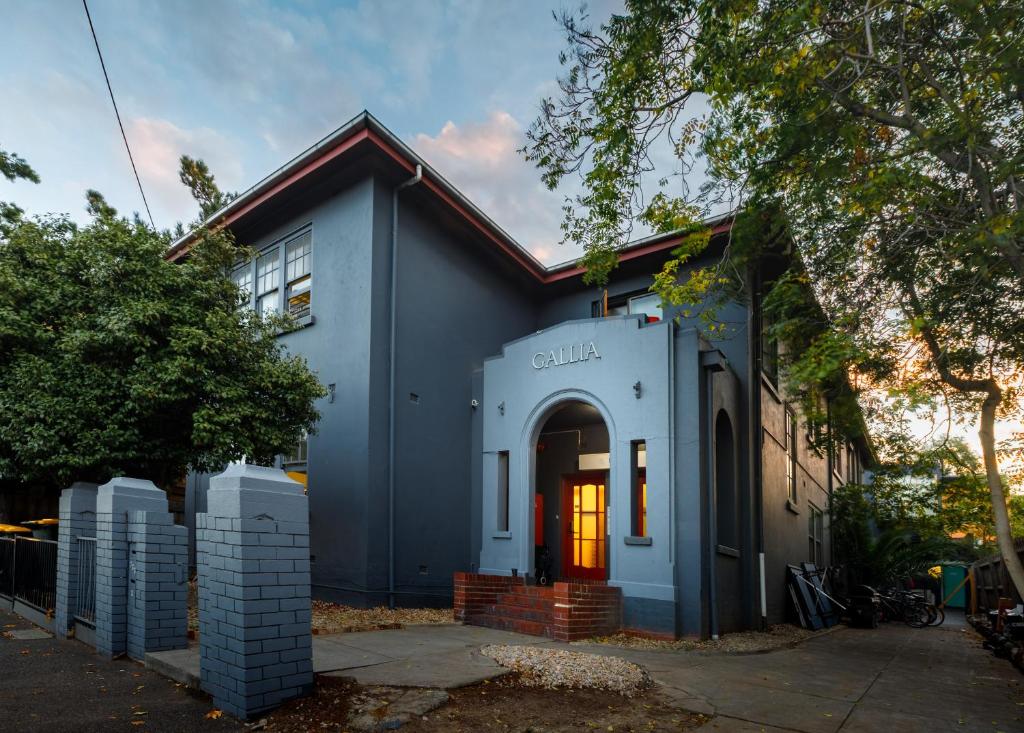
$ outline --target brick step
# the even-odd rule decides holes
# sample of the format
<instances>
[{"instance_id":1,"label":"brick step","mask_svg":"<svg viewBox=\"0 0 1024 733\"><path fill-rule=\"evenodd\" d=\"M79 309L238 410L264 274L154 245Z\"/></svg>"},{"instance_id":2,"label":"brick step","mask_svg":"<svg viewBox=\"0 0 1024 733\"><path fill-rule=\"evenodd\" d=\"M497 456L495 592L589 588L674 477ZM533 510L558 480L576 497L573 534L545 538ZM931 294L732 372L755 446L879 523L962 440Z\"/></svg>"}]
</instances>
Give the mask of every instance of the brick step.
<instances>
[{"instance_id":1,"label":"brick step","mask_svg":"<svg viewBox=\"0 0 1024 733\"><path fill-rule=\"evenodd\" d=\"M495 617L552 623L554 616L553 608L537 608L500 603L498 604L492 604L485 607L484 613Z\"/></svg>"},{"instance_id":2,"label":"brick step","mask_svg":"<svg viewBox=\"0 0 1024 733\"><path fill-rule=\"evenodd\" d=\"M553 623L495 616L489 613L471 615L466 619L466 623L473 625L495 629L515 632L529 635L553 638Z\"/></svg>"}]
</instances>

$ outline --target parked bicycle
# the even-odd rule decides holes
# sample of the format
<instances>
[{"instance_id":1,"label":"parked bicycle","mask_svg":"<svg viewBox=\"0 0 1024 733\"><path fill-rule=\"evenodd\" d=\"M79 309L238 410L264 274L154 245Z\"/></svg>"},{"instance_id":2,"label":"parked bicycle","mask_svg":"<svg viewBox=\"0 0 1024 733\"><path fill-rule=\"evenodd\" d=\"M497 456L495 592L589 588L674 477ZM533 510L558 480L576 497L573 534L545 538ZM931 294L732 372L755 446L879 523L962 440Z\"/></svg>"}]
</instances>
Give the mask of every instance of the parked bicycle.
<instances>
[{"instance_id":1,"label":"parked bicycle","mask_svg":"<svg viewBox=\"0 0 1024 733\"><path fill-rule=\"evenodd\" d=\"M939 626L944 622L945 618L944 610L940 607L930 603L922 596L907 590L895 589L891 589L884 591L874 591L880 600L880 612L884 621L901 621L914 628L922 628L928 626Z\"/></svg>"}]
</instances>

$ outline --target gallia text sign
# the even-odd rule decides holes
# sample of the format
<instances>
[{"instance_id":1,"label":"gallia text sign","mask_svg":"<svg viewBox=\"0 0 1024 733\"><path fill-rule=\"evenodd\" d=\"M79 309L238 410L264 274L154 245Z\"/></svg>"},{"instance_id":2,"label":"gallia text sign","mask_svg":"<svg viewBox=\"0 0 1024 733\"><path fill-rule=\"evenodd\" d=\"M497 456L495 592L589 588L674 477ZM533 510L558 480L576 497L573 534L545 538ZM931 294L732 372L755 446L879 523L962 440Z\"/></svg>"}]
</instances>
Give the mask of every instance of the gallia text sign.
<instances>
[{"instance_id":1,"label":"gallia text sign","mask_svg":"<svg viewBox=\"0 0 1024 733\"><path fill-rule=\"evenodd\" d=\"M601 358L594 342L587 343L576 343L546 352L536 352L532 358L532 367L539 370L555 366L559 366L587 361L592 358L597 359Z\"/></svg>"}]
</instances>

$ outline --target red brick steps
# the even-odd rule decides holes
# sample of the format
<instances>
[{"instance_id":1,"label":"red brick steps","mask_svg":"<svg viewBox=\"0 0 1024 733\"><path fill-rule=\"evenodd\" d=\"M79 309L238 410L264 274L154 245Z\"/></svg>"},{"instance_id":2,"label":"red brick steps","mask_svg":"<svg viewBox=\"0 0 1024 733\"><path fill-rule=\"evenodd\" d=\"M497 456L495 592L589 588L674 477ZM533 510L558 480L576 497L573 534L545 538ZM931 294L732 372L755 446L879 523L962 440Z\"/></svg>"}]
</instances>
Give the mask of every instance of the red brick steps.
<instances>
[{"instance_id":1,"label":"red brick steps","mask_svg":"<svg viewBox=\"0 0 1024 733\"><path fill-rule=\"evenodd\" d=\"M587 582L559 582L547 587L525 586L523 578L469 573L455 573L455 618L469 624L568 641L613 633L621 627L621 590L603 583Z\"/></svg>"}]
</instances>

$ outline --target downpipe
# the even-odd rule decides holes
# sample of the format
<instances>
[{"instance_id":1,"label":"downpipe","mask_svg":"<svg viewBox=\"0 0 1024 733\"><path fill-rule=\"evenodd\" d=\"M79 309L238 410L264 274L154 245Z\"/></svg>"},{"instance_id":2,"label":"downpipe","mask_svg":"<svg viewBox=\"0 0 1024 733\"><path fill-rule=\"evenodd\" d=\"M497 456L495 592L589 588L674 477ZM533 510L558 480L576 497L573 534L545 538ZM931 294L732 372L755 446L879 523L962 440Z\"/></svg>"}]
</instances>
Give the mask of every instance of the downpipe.
<instances>
[{"instance_id":1,"label":"downpipe","mask_svg":"<svg viewBox=\"0 0 1024 733\"><path fill-rule=\"evenodd\" d=\"M422 166L417 164L414 176L395 187L392 194L392 225L391 240L389 324L390 328L389 343L389 389L388 470L388 598L389 608L395 608L395 473L396 395L397 289L398 239L398 198L401 191L422 181Z\"/></svg>"}]
</instances>

